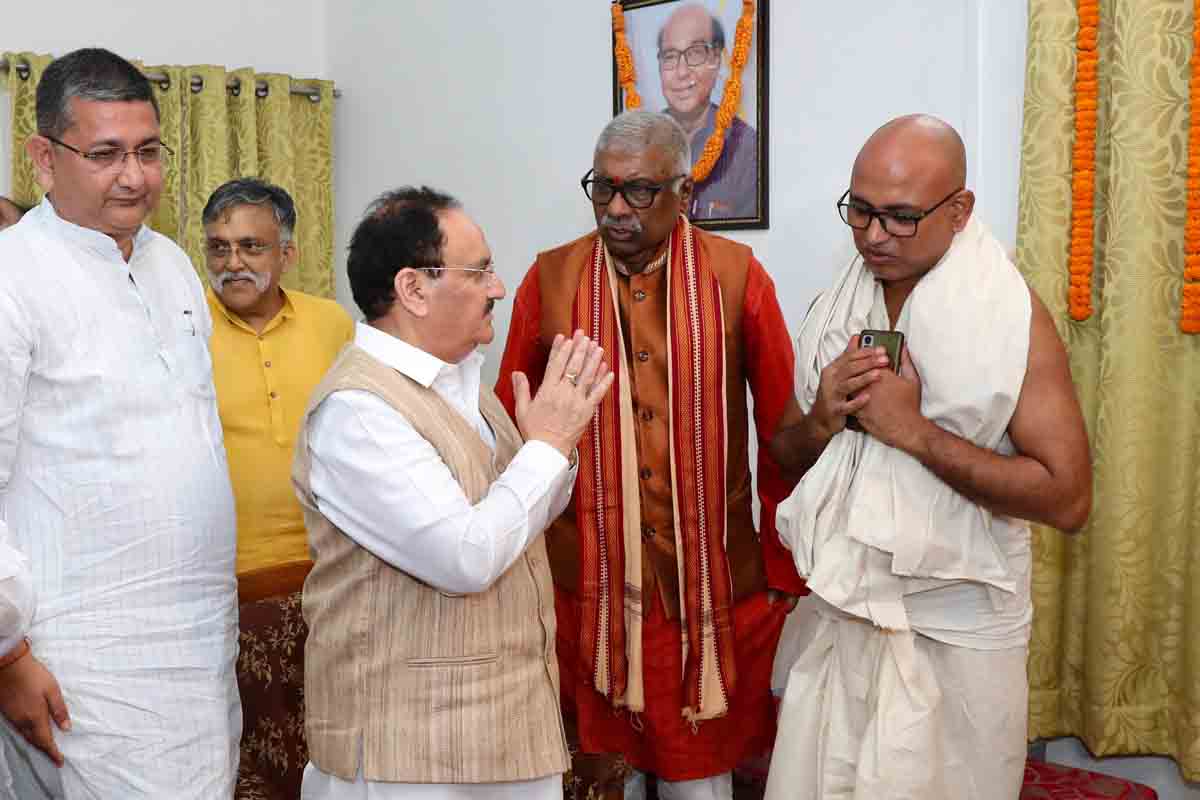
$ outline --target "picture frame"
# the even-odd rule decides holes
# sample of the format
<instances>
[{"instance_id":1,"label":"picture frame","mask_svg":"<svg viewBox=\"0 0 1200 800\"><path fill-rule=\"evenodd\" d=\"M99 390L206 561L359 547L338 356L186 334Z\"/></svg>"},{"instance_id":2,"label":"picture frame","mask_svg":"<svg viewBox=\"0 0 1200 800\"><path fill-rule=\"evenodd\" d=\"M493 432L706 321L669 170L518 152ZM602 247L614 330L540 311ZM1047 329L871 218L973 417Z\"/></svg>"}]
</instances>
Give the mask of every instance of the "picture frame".
<instances>
[{"instance_id":1,"label":"picture frame","mask_svg":"<svg viewBox=\"0 0 1200 800\"><path fill-rule=\"evenodd\" d=\"M642 109L670 113L689 135L694 165L714 129L717 107L721 104L730 72L737 23L744 10L740 0L622 0L626 39L631 52ZM768 95L768 0L756 0L748 58L741 72L742 90L734 120L725 134L722 150L709 176L695 185L688 215L694 224L710 230L762 229L769 228ZM612 60L614 117L626 109L615 56Z\"/></svg>"}]
</instances>

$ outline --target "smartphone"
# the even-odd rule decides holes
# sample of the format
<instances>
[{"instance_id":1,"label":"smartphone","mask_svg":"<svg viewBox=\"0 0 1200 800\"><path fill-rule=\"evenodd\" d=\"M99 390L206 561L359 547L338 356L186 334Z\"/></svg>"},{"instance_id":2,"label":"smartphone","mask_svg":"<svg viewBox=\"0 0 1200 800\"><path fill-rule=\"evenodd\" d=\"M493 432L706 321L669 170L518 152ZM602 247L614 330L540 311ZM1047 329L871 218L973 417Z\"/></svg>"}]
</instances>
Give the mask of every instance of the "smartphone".
<instances>
[{"instance_id":1,"label":"smartphone","mask_svg":"<svg viewBox=\"0 0 1200 800\"><path fill-rule=\"evenodd\" d=\"M860 348L877 347L882 347L886 350L890 366L894 372L899 373L901 365L901 356L904 340L904 336L902 332L891 330L887 331L866 329L860 333Z\"/></svg>"},{"instance_id":2,"label":"smartphone","mask_svg":"<svg viewBox=\"0 0 1200 800\"><path fill-rule=\"evenodd\" d=\"M883 347L886 351L891 369L898 374L901 366L901 356L904 340L903 332L867 329L860 333L860 348L877 347ZM846 427L852 430L859 431L863 430L854 415L848 415L846 419Z\"/></svg>"}]
</instances>

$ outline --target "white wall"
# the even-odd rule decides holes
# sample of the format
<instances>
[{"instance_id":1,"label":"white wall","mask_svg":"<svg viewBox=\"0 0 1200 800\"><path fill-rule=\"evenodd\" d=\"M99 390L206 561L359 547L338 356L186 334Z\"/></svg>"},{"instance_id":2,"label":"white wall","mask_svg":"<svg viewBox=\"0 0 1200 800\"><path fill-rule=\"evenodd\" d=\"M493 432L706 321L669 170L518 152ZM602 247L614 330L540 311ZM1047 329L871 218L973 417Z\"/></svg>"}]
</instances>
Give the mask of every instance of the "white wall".
<instances>
[{"instance_id":1,"label":"white wall","mask_svg":"<svg viewBox=\"0 0 1200 800\"><path fill-rule=\"evenodd\" d=\"M512 292L537 252L591 229L591 210L577 182L590 165L595 136L611 115L610 19L607 1L524 0L519 3L467 0L415 4L359 0L348 5L329 2L327 35L330 75L344 91L336 119L338 243L343 246L368 201L384 189L407 183L429 183L458 195L487 232L501 274ZM752 247L774 277L789 324L796 326L809 302L851 253L850 236L833 211L858 148L873 129L895 115L916 111L935 112L960 128L967 140L972 184L980 191L978 209L1007 244L1015 241L1017 160L1024 57L1025 3L978 0L928 0L919 4L873 4L868 15L856 4L772 3L770 24L770 230L729 234ZM489 366L493 375L507 329L507 311L502 305ZM339 298L351 302L343 274L339 274Z\"/></svg>"}]
</instances>

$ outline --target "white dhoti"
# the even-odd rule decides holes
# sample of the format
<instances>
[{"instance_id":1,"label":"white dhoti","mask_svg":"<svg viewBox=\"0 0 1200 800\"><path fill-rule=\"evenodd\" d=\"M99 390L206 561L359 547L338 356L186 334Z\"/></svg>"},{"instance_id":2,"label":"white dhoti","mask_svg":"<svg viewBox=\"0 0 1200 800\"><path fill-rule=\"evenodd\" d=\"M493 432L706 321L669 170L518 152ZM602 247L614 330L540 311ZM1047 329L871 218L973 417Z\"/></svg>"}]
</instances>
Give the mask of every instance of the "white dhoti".
<instances>
[{"instance_id":1,"label":"white dhoti","mask_svg":"<svg viewBox=\"0 0 1200 800\"><path fill-rule=\"evenodd\" d=\"M780 715L779 732L769 772L766 800L1014 800L1019 794L1026 759L1027 647L981 651L949 645L909 631L887 631L821 603L802 655L792 666Z\"/></svg>"},{"instance_id":2,"label":"white dhoti","mask_svg":"<svg viewBox=\"0 0 1200 800\"><path fill-rule=\"evenodd\" d=\"M781 643L781 652L800 653L786 669L787 680L766 799L1011 800L1018 796L1025 758L1027 689L1025 666L1031 610L1029 587L1031 559L1028 526L1022 521L993 514L955 491L913 458L862 433L846 430L835 436L776 515L780 534L817 599L815 620L801 629L802 643ZM1007 428L1019 396L1027 364L1031 302L1027 286L998 243L974 217L941 260L915 287L896 322L922 380L921 412L927 419L985 449L1012 454ZM857 259L810 309L797 339L798 401L806 413L812 408L822 368L843 352L850 337L866 328L889 328L882 287Z\"/></svg>"}]
</instances>

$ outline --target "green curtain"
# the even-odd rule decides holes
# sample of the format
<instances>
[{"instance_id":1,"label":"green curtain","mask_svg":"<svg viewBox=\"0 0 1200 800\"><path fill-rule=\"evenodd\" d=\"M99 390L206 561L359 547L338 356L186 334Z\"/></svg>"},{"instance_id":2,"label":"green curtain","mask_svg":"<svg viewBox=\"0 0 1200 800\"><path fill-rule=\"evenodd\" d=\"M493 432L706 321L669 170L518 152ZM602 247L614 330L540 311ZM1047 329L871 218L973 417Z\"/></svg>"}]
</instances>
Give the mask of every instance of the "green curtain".
<instances>
[{"instance_id":1,"label":"green curtain","mask_svg":"<svg viewBox=\"0 0 1200 800\"><path fill-rule=\"evenodd\" d=\"M176 151L166 169L161 203L148 224L177 241L190 257L200 275L204 277L202 209L212 190L233 177L257 176L281 186L293 196L299 213L295 237L301 254L297 265L283 277L283 286L326 297L334 296L333 263L332 125L333 85L328 81L304 80L303 84L319 94L318 101L290 92L292 80L288 75L255 73L251 68L230 71L218 66L191 66L149 65L144 71L165 74L166 80L155 84L164 141ZM28 53L3 53L9 64L8 85L12 122L12 196L18 203L35 204L42 195L23 144L36 131L35 96L37 82L52 57ZM234 92L226 87L232 77L240 78L240 90ZM15 66L29 64L27 78ZM192 88L192 80L201 78L199 90ZM265 83L265 90L256 90L256 81Z\"/></svg>"},{"instance_id":2,"label":"green curtain","mask_svg":"<svg viewBox=\"0 0 1200 800\"><path fill-rule=\"evenodd\" d=\"M1030 657L1030 736L1078 735L1095 754L1161 754L1175 757L1188 780L1200 780L1200 337L1179 332L1189 122L1189 62L1193 47L1193 0L1102 0L1099 45L1099 98L1095 209L1094 315L1078 324L1067 316L1067 261L1070 225L1076 13L1073 0L1030 0L1017 247L1019 267L1055 316L1070 353L1071 367L1089 428L1095 475L1094 509L1086 530L1072 538L1050 530L1035 530L1034 623Z\"/></svg>"}]
</instances>

